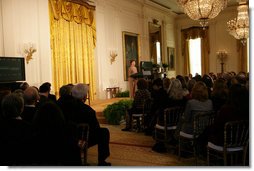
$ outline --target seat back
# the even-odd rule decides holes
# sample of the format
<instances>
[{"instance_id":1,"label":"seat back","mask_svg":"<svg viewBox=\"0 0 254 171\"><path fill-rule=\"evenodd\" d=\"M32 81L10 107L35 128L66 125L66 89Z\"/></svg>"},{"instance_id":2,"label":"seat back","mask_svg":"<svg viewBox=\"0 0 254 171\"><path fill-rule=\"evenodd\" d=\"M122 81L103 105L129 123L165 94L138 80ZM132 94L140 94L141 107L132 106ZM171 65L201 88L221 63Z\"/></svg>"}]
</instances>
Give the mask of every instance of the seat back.
<instances>
[{"instance_id":1,"label":"seat back","mask_svg":"<svg viewBox=\"0 0 254 171\"><path fill-rule=\"evenodd\" d=\"M164 126L169 127L177 126L177 125L179 121L179 120L183 114L184 110L184 107L182 106L178 106L174 107L166 108L164 111Z\"/></svg>"},{"instance_id":2,"label":"seat back","mask_svg":"<svg viewBox=\"0 0 254 171\"><path fill-rule=\"evenodd\" d=\"M87 151L88 147L89 131L89 125L85 123L79 123L81 124L77 124L77 129L78 135L77 133L78 139L78 145L80 149L80 153L82 162L82 165L87 165Z\"/></svg>"},{"instance_id":3,"label":"seat back","mask_svg":"<svg viewBox=\"0 0 254 171\"><path fill-rule=\"evenodd\" d=\"M244 120L239 120L241 121L231 121L226 123L224 127L224 144L225 150L228 148L240 147L244 147L248 144L249 138L249 126L248 121Z\"/></svg>"},{"instance_id":4,"label":"seat back","mask_svg":"<svg viewBox=\"0 0 254 171\"><path fill-rule=\"evenodd\" d=\"M215 113L215 112L211 110L207 111L201 111L193 110L193 115L191 116L194 116L193 127L193 132L194 138L197 138L200 134L204 133L203 132L206 128L214 123Z\"/></svg>"}]
</instances>

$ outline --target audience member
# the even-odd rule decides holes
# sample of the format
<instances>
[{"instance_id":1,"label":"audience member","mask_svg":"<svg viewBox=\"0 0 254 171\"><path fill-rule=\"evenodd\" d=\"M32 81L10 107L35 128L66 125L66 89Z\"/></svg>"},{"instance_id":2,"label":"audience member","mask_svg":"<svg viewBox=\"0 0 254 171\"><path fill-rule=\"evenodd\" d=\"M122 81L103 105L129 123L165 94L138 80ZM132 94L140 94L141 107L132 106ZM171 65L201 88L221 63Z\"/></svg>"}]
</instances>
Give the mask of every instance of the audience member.
<instances>
[{"instance_id":1,"label":"audience member","mask_svg":"<svg viewBox=\"0 0 254 171\"><path fill-rule=\"evenodd\" d=\"M20 89L24 91L29 87L29 84L26 82L24 82L20 84Z\"/></svg>"},{"instance_id":2,"label":"audience member","mask_svg":"<svg viewBox=\"0 0 254 171\"><path fill-rule=\"evenodd\" d=\"M4 97L1 104L2 108L2 117L0 125L0 161L0 165L10 166L17 165L33 165L33 149L34 151L33 144L34 146L33 138L33 134L32 125L22 119L20 115L22 113L24 106L24 99L17 94L13 93Z\"/></svg>"},{"instance_id":3,"label":"audience member","mask_svg":"<svg viewBox=\"0 0 254 171\"><path fill-rule=\"evenodd\" d=\"M32 123L32 121L36 112L37 108L36 106L38 101L39 101L40 97L38 91L33 87L29 87L24 91L24 95L23 95L25 103L24 110L21 115L22 119L27 121L31 123Z\"/></svg>"},{"instance_id":4,"label":"audience member","mask_svg":"<svg viewBox=\"0 0 254 171\"><path fill-rule=\"evenodd\" d=\"M77 138L73 135L69 134L69 130L66 129L65 119L60 108L54 103L50 101L43 103L36 113L34 118L33 123L35 130L35 143L37 147L35 155L34 153L34 158L36 165L56 166L63 165L67 165L76 166L81 165L81 160L80 151Z\"/></svg>"},{"instance_id":5,"label":"audience member","mask_svg":"<svg viewBox=\"0 0 254 171\"><path fill-rule=\"evenodd\" d=\"M138 89L135 93L134 100L132 106L128 111L126 115L126 127L121 131L130 131L132 122L131 118L133 113L142 113L143 111L143 107L145 100L151 99L151 94L148 90L148 84L146 80L142 78L138 80L137 85L137 89Z\"/></svg>"},{"instance_id":6,"label":"audience member","mask_svg":"<svg viewBox=\"0 0 254 171\"><path fill-rule=\"evenodd\" d=\"M193 133L193 119L192 112L193 110L197 110L208 111L213 110L213 105L211 100L209 99L208 98L208 91L206 85L202 81L198 81L194 86L192 90L192 99L188 100L185 109L184 114L182 118L181 124L181 128L180 130L186 133L191 134Z\"/></svg>"},{"instance_id":7,"label":"audience member","mask_svg":"<svg viewBox=\"0 0 254 171\"><path fill-rule=\"evenodd\" d=\"M46 82L42 84L39 88L40 100L38 105L40 106L44 103L49 101L56 102L56 98L55 95L50 95L51 85L49 82Z\"/></svg>"},{"instance_id":8,"label":"audience member","mask_svg":"<svg viewBox=\"0 0 254 171\"><path fill-rule=\"evenodd\" d=\"M108 129L100 127L100 125L96 117L96 113L94 109L92 109L89 105L85 104L86 98L87 100L88 87L87 85L80 83L72 87L72 95L75 99L77 103L74 103L73 110L70 117L71 120L76 123L85 123L89 124L89 136L88 147L94 146L94 145L98 144L98 165L101 166L109 166L112 164L108 162L106 162L107 157L109 157L110 153L109 144L110 134Z\"/></svg>"},{"instance_id":9,"label":"audience member","mask_svg":"<svg viewBox=\"0 0 254 171\"><path fill-rule=\"evenodd\" d=\"M220 78L215 81L213 86L213 90L211 94L211 99L213 103L213 108L215 112L219 111L222 105L224 105L227 99L228 94L228 90L227 83L224 79Z\"/></svg>"}]
</instances>

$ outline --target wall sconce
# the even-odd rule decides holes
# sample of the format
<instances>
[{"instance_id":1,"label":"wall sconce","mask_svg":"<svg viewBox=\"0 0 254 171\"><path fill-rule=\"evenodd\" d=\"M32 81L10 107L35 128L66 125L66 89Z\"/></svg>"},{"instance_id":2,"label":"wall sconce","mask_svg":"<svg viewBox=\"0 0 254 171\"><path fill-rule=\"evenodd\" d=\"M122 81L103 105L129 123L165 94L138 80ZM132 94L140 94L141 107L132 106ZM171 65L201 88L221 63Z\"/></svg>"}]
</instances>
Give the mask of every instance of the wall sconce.
<instances>
[{"instance_id":1,"label":"wall sconce","mask_svg":"<svg viewBox=\"0 0 254 171\"><path fill-rule=\"evenodd\" d=\"M111 66L112 64L115 60L118 55L116 51L110 51L110 55L111 59L110 57Z\"/></svg>"},{"instance_id":2,"label":"wall sconce","mask_svg":"<svg viewBox=\"0 0 254 171\"><path fill-rule=\"evenodd\" d=\"M37 51L34 44L30 43L26 43L28 44L24 44L24 54L26 59L27 65L31 59L34 59L32 57L34 52L35 53Z\"/></svg>"},{"instance_id":3,"label":"wall sconce","mask_svg":"<svg viewBox=\"0 0 254 171\"><path fill-rule=\"evenodd\" d=\"M221 67L221 73L225 72L224 71L224 63L227 58L228 54L227 55L227 51L223 50L219 50L217 53L217 57L220 61Z\"/></svg>"}]
</instances>

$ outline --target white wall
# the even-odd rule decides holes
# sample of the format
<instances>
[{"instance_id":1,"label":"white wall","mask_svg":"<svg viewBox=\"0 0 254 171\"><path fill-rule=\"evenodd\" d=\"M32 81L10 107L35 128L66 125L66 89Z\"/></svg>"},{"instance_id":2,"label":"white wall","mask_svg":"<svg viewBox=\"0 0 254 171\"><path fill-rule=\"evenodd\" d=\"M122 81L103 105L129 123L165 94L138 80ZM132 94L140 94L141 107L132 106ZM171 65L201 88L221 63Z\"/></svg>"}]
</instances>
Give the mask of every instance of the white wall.
<instances>
[{"instance_id":1,"label":"white wall","mask_svg":"<svg viewBox=\"0 0 254 171\"><path fill-rule=\"evenodd\" d=\"M48 9L48 0L1 0L1 13L2 15L0 21L0 52L1 56L10 56L17 57L24 56L23 47L25 43L32 43L36 45L37 52L34 53L33 58L29 63L25 65L26 69L26 81L31 85L39 86L42 83L46 81L52 82L52 77L50 51L50 37Z\"/></svg>"},{"instance_id":2,"label":"white wall","mask_svg":"<svg viewBox=\"0 0 254 171\"><path fill-rule=\"evenodd\" d=\"M233 71L238 72L237 62L236 39L232 36L231 36L227 30L227 21L231 20L237 16L237 12L236 7L231 7L221 12L216 18L209 21L209 31L210 43L209 68L209 72L220 73L221 70L219 61L217 59L216 52L220 50L226 50L228 53L228 59L225 64L224 71ZM184 16L180 16L176 18L177 42L177 60L176 58L177 66L177 73L179 74L183 74L184 69L183 68L183 62L184 64L183 58L181 55L181 29L190 28L188 27L196 26L200 26L199 22L191 20L190 18L185 15Z\"/></svg>"},{"instance_id":3,"label":"white wall","mask_svg":"<svg viewBox=\"0 0 254 171\"><path fill-rule=\"evenodd\" d=\"M162 52L164 57L166 50L166 45L173 47L175 46L174 27L174 15L169 11L153 5L149 1L131 0L95 0L96 6L96 26L97 34L96 61L97 94L97 98L102 99L106 98L106 88L109 87L118 86L123 91L128 90L128 82L124 81L123 58L123 53L122 32L125 31L139 34L140 38L140 52L139 61L143 60L150 61L149 52L149 45L148 22L156 18L162 26L162 34L164 38L163 40L164 48ZM118 55L114 63L110 64L110 50L115 50Z\"/></svg>"}]
</instances>

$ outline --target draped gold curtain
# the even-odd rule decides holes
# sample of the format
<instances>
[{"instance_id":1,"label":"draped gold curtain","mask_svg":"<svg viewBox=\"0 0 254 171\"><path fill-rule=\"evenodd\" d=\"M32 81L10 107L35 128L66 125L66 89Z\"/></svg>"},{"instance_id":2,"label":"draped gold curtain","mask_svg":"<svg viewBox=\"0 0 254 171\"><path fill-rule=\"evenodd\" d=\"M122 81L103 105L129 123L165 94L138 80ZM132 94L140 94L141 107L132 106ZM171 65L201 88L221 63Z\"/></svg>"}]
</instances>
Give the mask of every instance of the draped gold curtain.
<instances>
[{"instance_id":1,"label":"draped gold curtain","mask_svg":"<svg viewBox=\"0 0 254 171\"><path fill-rule=\"evenodd\" d=\"M189 51L189 41L190 39L201 38L201 64L202 74L208 73L209 71L209 55L210 51L209 36L209 30L208 26L205 30L203 28L199 27L193 27L189 28L181 30L181 37L182 51L182 55L184 58L184 74L187 75L190 73Z\"/></svg>"},{"instance_id":2,"label":"draped gold curtain","mask_svg":"<svg viewBox=\"0 0 254 171\"><path fill-rule=\"evenodd\" d=\"M63 85L71 83L73 84L77 83L81 83L90 84L90 99L93 100L96 93L95 81L94 74L94 51L96 39L96 35L94 13L95 8L87 4L81 3L80 4L81 0L49 0L50 25L51 47L52 64L53 72L53 83L57 96L59 93L59 88Z\"/></svg>"}]
</instances>

